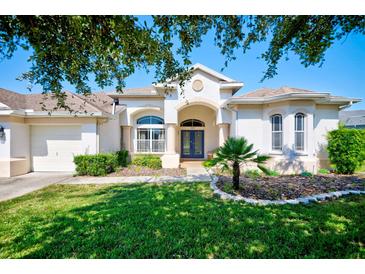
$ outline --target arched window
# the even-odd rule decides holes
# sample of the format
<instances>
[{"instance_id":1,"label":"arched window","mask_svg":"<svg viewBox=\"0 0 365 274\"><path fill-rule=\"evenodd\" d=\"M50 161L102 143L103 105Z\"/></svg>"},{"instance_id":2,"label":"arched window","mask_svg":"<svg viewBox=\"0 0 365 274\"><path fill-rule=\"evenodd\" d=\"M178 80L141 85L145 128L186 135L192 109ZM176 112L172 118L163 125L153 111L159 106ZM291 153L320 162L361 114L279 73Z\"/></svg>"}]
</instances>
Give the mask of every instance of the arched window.
<instances>
[{"instance_id":1,"label":"arched window","mask_svg":"<svg viewBox=\"0 0 365 274\"><path fill-rule=\"evenodd\" d=\"M295 116L295 150L302 151L304 150L304 123L305 115L302 113L297 113Z\"/></svg>"},{"instance_id":2,"label":"arched window","mask_svg":"<svg viewBox=\"0 0 365 274\"><path fill-rule=\"evenodd\" d=\"M280 114L276 114L272 116L271 115L272 131L272 150L282 150L282 140L283 136L282 131L282 117Z\"/></svg>"},{"instance_id":3,"label":"arched window","mask_svg":"<svg viewBox=\"0 0 365 274\"><path fill-rule=\"evenodd\" d=\"M137 120L137 124L141 125L144 124L164 124L164 120L162 118L155 116L146 116L142 117Z\"/></svg>"},{"instance_id":4,"label":"arched window","mask_svg":"<svg viewBox=\"0 0 365 274\"><path fill-rule=\"evenodd\" d=\"M205 126L204 122L201 121L196 119L189 119L187 120L183 120L185 121L181 122L180 126L185 127L203 127Z\"/></svg>"}]
</instances>

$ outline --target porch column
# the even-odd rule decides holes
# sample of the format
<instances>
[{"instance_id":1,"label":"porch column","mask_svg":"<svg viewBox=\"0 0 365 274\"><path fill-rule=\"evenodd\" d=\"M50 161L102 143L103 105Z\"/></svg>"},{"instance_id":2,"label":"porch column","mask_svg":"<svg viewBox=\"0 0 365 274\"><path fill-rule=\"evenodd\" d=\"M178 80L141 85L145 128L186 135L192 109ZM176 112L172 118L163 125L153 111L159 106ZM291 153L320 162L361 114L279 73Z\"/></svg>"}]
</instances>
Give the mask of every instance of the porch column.
<instances>
[{"instance_id":1,"label":"porch column","mask_svg":"<svg viewBox=\"0 0 365 274\"><path fill-rule=\"evenodd\" d=\"M229 136L229 124L227 123L220 123L219 125L218 123L219 131L219 146L222 146L225 142Z\"/></svg>"},{"instance_id":2,"label":"porch column","mask_svg":"<svg viewBox=\"0 0 365 274\"><path fill-rule=\"evenodd\" d=\"M176 154L176 124L167 124L167 154Z\"/></svg>"},{"instance_id":3,"label":"porch column","mask_svg":"<svg viewBox=\"0 0 365 274\"><path fill-rule=\"evenodd\" d=\"M130 152L131 152L131 126L122 126L123 135L123 139L122 147Z\"/></svg>"},{"instance_id":4,"label":"porch column","mask_svg":"<svg viewBox=\"0 0 365 274\"><path fill-rule=\"evenodd\" d=\"M178 168L180 164L180 155L176 153L176 148L175 150L176 144L176 124L174 123L166 123L167 132L166 136L167 146L166 153L161 157L162 163L162 167L165 168Z\"/></svg>"}]
</instances>

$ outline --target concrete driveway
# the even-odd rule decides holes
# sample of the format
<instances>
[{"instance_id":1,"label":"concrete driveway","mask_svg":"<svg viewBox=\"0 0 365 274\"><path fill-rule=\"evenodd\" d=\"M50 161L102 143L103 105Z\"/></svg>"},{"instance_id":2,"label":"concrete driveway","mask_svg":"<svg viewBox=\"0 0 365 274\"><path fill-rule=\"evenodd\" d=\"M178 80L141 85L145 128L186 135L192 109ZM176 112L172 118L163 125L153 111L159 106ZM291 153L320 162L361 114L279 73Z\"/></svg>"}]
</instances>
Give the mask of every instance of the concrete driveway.
<instances>
[{"instance_id":1,"label":"concrete driveway","mask_svg":"<svg viewBox=\"0 0 365 274\"><path fill-rule=\"evenodd\" d=\"M60 183L67 180L71 178L73 173L69 172L33 172L27 174L10 178L0 178L0 201L8 200L13 198L18 197L53 184Z\"/></svg>"}]
</instances>

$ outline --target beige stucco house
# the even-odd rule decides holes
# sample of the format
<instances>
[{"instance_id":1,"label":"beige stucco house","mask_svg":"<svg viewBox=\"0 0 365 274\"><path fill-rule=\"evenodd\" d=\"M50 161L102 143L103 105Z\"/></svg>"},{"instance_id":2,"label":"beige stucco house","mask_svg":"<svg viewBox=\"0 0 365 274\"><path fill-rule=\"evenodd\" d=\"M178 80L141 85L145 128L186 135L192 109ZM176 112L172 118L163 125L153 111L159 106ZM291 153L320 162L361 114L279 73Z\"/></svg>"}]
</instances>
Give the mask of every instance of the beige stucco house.
<instances>
[{"instance_id":1,"label":"beige stucco house","mask_svg":"<svg viewBox=\"0 0 365 274\"><path fill-rule=\"evenodd\" d=\"M339 110L361 100L332 95L326 92L315 92L302 89L284 87L277 89L262 89L236 96L236 92L243 87L243 83L232 79L198 63L194 68L192 76L183 89L174 81L145 88L127 89L122 93L96 93L87 97L67 92L67 102L74 112L64 110L46 111L55 107L55 100L48 96L37 94L22 94L0 89L0 177L7 177L34 171L74 171L73 156L79 154L91 154L116 151L122 148L129 150L132 156L136 154L160 154L164 168L177 168L183 159L205 159L230 136L245 136L261 153L272 156L269 167L287 173L303 171L316 172L318 167L328 165L326 150L326 132L338 127Z\"/></svg>"}]
</instances>

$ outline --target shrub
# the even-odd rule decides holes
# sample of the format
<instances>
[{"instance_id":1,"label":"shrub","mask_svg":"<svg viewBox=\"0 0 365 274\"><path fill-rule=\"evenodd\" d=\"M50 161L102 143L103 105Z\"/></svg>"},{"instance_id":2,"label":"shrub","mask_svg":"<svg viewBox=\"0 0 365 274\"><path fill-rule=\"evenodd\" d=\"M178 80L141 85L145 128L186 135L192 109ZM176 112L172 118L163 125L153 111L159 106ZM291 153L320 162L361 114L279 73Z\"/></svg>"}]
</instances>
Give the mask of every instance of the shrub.
<instances>
[{"instance_id":1,"label":"shrub","mask_svg":"<svg viewBox=\"0 0 365 274\"><path fill-rule=\"evenodd\" d=\"M261 172L258 171L260 170L253 169L251 170L246 170L244 173L245 176L252 179L256 179L260 177L261 177Z\"/></svg>"},{"instance_id":2,"label":"shrub","mask_svg":"<svg viewBox=\"0 0 365 274\"><path fill-rule=\"evenodd\" d=\"M318 170L318 173L321 174L330 174L330 171L327 169L322 168Z\"/></svg>"},{"instance_id":3,"label":"shrub","mask_svg":"<svg viewBox=\"0 0 365 274\"><path fill-rule=\"evenodd\" d=\"M117 158L117 159L119 166L124 167L126 167L128 165L129 161L129 154L127 150L121 150L116 152Z\"/></svg>"},{"instance_id":4,"label":"shrub","mask_svg":"<svg viewBox=\"0 0 365 274\"><path fill-rule=\"evenodd\" d=\"M78 175L102 176L104 176L114 171L118 166L118 158L116 154L112 153L104 153L106 154L86 155L80 155L74 156L74 162L76 166L76 171Z\"/></svg>"},{"instance_id":5,"label":"shrub","mask_svg":"<svg viewBox=\"0 0 365 274\"><path fill-rule=\"evenodd\" d=\"M327 137L328 139L328 144L327 149L331 163L335 164L336 168L336 172L342 174L350 174L354 173L355 169L361 166L362 163L365 158L365 130L352 129L341 127L339 129L335 130L329 132Z\"/></svg>"},{"instance_id":6,"label":"shrub","mask_svg":"<svg viewBox=\"0 0 365 274\"><path fill-rule=\"evenodd\" d=\"M314 175L312 173L307 171L303 171L300 175L304 177L311 177Z\"/></svg>"},{"instance_id":7,"label":"shrub","mask_svg":"<svg viewBox=\"0 0 365 274\"><path fill-rule=\"evenodd\" d=\"M215 151L213 157L210 161L209 165L222 167L223 169L227 169L231 168L233 173L232 179L233 183L233 188L238 191L239 187L240 165L246 163L251 162L255 163L257 167L265 173L267 172L267 168L264 165L266 161L270 157L263 155L259 155L258 152L253 150L253 144L249 144L247 140L243 137L238 138L228 137L225 143Z\"/></svg>"},{"instance_id":8,"label":"shrub","mask_svg":"<svg viewBox=\"0 0 365 274\"><path fill-rule=\"evenodd\" d=\"M280 174L278 171L274 170L268 169L268 171L266 175L274 177L281 175Z\"/></svg>"},{"instance_id":9,"label":"shrub","mask_svg":"<svg viewBox=\"0 0 365 274\"><path fill-rule=\"evenodd\" d=\"M137 166L141 166L148 167L154 169L158 169L162 168L162 162L160 158L160 157L152 155L142 155L138 156L135 156L132 161L132 164Z\"/></svg>"}]
</instances>

